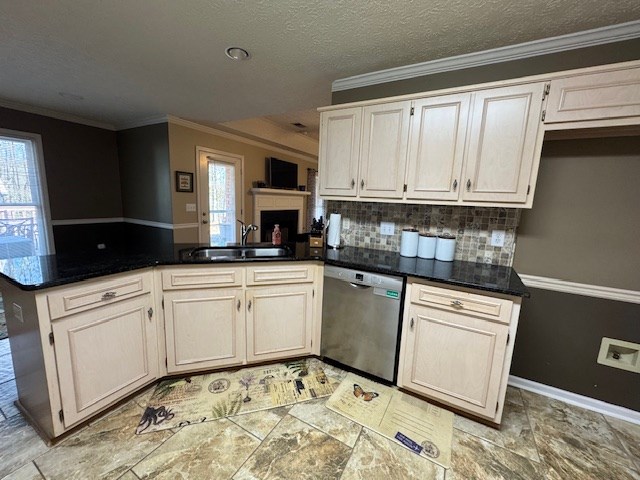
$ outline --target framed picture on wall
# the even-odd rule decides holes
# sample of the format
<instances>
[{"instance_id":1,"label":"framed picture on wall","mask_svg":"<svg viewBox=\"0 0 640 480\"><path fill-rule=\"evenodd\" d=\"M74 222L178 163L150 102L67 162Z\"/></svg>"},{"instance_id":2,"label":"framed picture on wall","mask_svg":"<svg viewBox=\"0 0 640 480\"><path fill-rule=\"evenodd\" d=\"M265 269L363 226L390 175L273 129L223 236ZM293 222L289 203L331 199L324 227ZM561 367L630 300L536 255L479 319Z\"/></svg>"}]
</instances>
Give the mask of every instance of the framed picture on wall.
<instances>
[{"instance_id":1,"label":"framed picture on wall","mask_svg":"<svg viewBox=\"0 0 640 480\"><path fill-rule=\"evenodd\" d=\"M176 192L194 192L193 186L193 182L194 174L188 172L176 171Z\"/></svg>"}]
</instances>

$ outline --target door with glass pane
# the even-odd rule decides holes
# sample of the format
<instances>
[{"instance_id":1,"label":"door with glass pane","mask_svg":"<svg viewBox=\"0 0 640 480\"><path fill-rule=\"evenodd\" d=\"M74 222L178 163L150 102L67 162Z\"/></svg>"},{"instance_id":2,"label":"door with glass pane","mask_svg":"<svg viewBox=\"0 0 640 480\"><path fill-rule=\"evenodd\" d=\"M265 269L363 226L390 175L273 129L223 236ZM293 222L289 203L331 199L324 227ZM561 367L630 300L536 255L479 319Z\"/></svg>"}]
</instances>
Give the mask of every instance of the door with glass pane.
<instances>
[{"instance_id":1,"label":"door with glass pane","mask_svg":"<svg viewBox=\"0 0 640 480\"><path fill-rule=\"evenodd\" d=\"M53 253L49 211L42 160L42 150L39 135L0 130L0 258L12 258Z\"/></svg>"},{"instance_id":2,"label":"door with glass pane","mask_svg":"<svg viewBox=\"0 0 640 480\"><path fill-rule=\"evenodd\" d=\"M199 152L199 173L198 178L199 192L200 242L215 246L223 246L234 243L240 243L240 230L238 220L242 220L242 157L220 152L205 150Z\"/></svg>"}]
</instances>

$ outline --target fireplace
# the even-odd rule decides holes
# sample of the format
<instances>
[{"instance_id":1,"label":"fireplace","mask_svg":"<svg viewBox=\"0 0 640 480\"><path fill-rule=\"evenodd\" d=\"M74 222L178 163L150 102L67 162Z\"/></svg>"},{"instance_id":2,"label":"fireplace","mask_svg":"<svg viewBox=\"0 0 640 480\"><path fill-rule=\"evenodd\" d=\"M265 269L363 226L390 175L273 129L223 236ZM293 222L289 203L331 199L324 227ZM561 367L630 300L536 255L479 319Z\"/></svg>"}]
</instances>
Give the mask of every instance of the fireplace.
<instances>
[{"instance_id":1,"label":"fireplace","mask_svg":"<svg viewBox=\"0 0 640 480\"><path fill-rule=\"evenodd\" d=\"M297 210L280 210L268 211L263 210L260 215L260 227L259 229L261 242L270 242L272 239L272 234L275 224L279 224L281 233L282 242L295 241L297 233L298 219L299 214Z\"/></svg>"},{"instance_id":2,"label":"fireplace","mask_svg":"<svg viewBox=\"0 0 640 480\"><path fill-rule=\"evenodd\" d=\"M258 233L261 242L271 242L271 236L275 224L280 224L281 236L283 242L296 240L296 235L303 232L305 208L305 199L311 193L289 190L283 190L263 188L254 188L250 190L253 195L253 223L259 227Z\"/></svg>"}]
</instances>

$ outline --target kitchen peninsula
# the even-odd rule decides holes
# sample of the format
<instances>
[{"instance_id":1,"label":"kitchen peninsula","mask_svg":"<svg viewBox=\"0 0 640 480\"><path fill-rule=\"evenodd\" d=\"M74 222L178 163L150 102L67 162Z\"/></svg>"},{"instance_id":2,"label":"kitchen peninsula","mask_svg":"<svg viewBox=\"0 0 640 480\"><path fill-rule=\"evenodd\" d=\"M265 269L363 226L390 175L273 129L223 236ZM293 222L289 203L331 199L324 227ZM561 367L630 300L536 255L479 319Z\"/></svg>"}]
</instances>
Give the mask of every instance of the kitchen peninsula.
<instances>
[{"instance_id":1,"label":"kitchen peninsula","mask_svg":"<svg viewBox=\"0 0 640 480\"><path fill-rule=\"evenodd\" d=\"M497 408L493 400L504 396L521 297L529 294L512 268L465 262L444 262L416 259L408 263L396 253L349 247L328 253L297 242L288 258L217 262L192 262L183 255L199 245L170 244L151 252L104 252L9 259L0 264L0 275L14 360L20 407L46 438L54 439L163 376L310 355L319 355L321 316L323 263L398 274L408 279L398 385L499 424L502 405ZM478 334L489 343L464 336L457 339L479 345L469 353L483 356L482 375L472 374L485 385L474 384L475 392L456 392L460 385L442 386L422 368L423 342L442 344L442 356L451 355L451 346L442 343L443 339L419 337L421 323L434 317L428 309L445 312L446 320L471 316L472 328L462 323L454 331ZM487 334L478 322L495 327L500 331ZM476 395L484 406L479 407L477 397L470 402L467 394ZM408 352L419 361L412 367ZM453 299L464 306L451 306Z\"/></svg>"}]
</instances>

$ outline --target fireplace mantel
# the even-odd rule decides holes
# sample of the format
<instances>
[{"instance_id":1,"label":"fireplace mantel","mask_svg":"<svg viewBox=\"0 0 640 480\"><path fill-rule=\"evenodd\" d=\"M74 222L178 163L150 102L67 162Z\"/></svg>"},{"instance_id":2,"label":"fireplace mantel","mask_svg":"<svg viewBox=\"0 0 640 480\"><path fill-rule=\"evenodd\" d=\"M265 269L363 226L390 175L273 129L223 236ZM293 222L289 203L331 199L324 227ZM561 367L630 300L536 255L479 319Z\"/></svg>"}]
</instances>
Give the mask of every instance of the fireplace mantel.
<instances>
[{"instance_id":1,"label":"fireplace mantel","mask_svg":"<svg viewBox=\"0 0 640 480\"><path fill-rule=\"evenodd\" d=\"M264 188L251 188L251 192L253 196L253 224L262 228L261 221L261 211L267 211L290 210L297 210L298 214L298 232L304 232L305 206L305 197L310 196L310 192L293 190L287 190Z\"/></svg>"}]
</instances>

